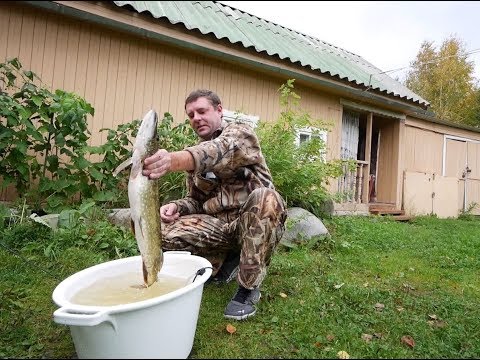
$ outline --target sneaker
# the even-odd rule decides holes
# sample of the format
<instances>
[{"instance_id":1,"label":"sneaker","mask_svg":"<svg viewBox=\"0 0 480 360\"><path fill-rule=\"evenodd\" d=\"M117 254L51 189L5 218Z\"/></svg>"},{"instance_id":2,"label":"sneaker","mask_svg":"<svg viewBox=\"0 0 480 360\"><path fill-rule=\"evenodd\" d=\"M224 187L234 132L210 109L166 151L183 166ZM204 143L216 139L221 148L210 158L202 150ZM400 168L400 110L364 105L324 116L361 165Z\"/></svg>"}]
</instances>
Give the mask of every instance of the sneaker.
<instances>
[{"instance_id":1,"label":"sneaker","mask_svg":"<svg viewBox=\"0 0 480 360\"><path fill-rule=\"evenodd\" d=\"M240 286L239 287L235 295L232 299L227 305L224 312L224 317L237 320L242 320L254 315L256 312L256 308L254 305L259 301L261 297L261 291L257 288L250 290Z\"/></svg>"},{"instance_id":2,"label":"sneaker","mask_svg":"<svg viewBox=\"0 0 480 360\"><path fill-rule=\"evenodd\" d=\"M234 279L238 273L239 270L240 252L236 252L234 253L230 253L227 257L219 270L215 276L208 279L206 283L213 283L217 284L224 283L228 283Z\"/></svg>"}]
</instances>

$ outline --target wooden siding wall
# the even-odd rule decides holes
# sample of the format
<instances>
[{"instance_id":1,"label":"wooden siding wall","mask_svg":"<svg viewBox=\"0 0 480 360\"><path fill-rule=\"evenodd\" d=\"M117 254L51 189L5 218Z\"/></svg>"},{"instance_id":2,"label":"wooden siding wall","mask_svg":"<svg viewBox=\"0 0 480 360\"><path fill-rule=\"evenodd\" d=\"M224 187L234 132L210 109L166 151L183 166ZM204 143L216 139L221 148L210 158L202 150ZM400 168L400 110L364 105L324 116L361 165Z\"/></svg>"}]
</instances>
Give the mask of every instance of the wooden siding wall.
<instances>
[{"instance_id":1,"label":"wooden siding wall","mask_svg":"<svg viewBox=\"0 0 480 360\"><path fill-rule=\"evenodd\" d=\"M405 124L407 127L411 127L424 130L431 131L435 133L442 134L467 138L474 140L480 141L480 133L471 131L464 129L456 128L444 125L413 118L407 116Z\"/></svg>"},{"instance_id":2,"label":"wooden siding wall","mask_svg":"<svg viewBox=\"0 0 480 360\"><path fill-rule=\"evenodd\" d=\"M278 112L279 107L275 91L279 82L261 78L252 73L243 72L241 76L232 66L215 61L203 61L197 56L147 41L139 41L135 38L62 18L57 15L42 13L25 8L9 9L2 8L0 23L6 29L0 29L0 33L7 34L5 41L0 42L0 59L18 56L24 67L37 73L45 84L52 89L60 88L78 93L95 107L95 119L89 122L93 144L103 143L105 137L97 134L101 127L112 128L119 124L140 118L152 106L161 114L167 111L173 114L175 120L180 121L186 118L183 109L183 101L188 92L196 88L207 87L214 89L222 96L225 107L229 108L241 103L247 108L260 109L262 117Z\"/></svg>"},{"instance_id":3,"label":"wooden siding wall","mask_svg":"<svg viewBox=\"0 0 480 360\"><path fill-rule=\"evenodd\" d=\"M406 127L405 131L404 158L404 167L406 171L412 171L427 172L441 174L442 170L442 162L443 134L439 134L431 131L410 127Z\"/></svg>"},{"instance_id":4,"label":"wooden siding wall","mask_svg":"<svg viewBox=\"0 0 480 360\"><path fill-rule=\"evenodd\" d=\"M405 129L405 140L403 149L404 157L404 171L420 172L429 175L441 176L443 172L443 148L445 135L471 140L469 141L447 138L446 142L445 175L450 180L454 179L458 182L457 211L463 211L465 192L467 197L466 207L473 203L480 204L480 142L480 134L463 129L452 128L441 124L429 123L414 119L407 119L407 125ZM467 187L465 191L465 182L462 176L467 160L469 168L473 171L468 176ZM471 213L480 215L480 207L476 207ZM448 203L448 207L455 205ZM418 186L414 183L413 187Z\"/></svg>"},{"instance_id":5,"label":"wooden siding wall","mask_svg":"<svg viewBox=\"0 0 480 360\"><path fill-rule=\"evenodd\" d=\"M220 95L224 108L258 116L263 121L275 121L280 113L279 94L276 90L288 79L281 79L214 59L181 50L156 42L114 32L107 29L37 9L33 9L23 4L1 3L0 8L0 62L17 56L24 68L35 72L51 90L62 89L75 92L86 99L95 108L95 116L88 119L92 146L106 142L106 132L98 132L102 128L115 128L120 124L141 118L151 106L161 115L168 110L177 122L181 122L186 118L183 101L190 91L199 88L210 88ZM339 144L341 136L338 131L341 120L341 107L338 99L302 86L296 82L294 91L301 96L301 109L307 111L315 118L323 119L332 126L328 137L329 159L339 156ZM0 201L10 197L5 192L0 195Z\"/></svg>"},{"instance_id":6,"label":"wooden siding wall","mask_svg":"<svg viewBox=\"0 0 480 360\"><path fill-rule=\"evenodd\" d=\"M160 114L168 110L178 122L186 118L183 107L184 98L192 90L203 87L215 90L221 97L225 108L259 116L263 120L271 121L276 119L280 112L278 88L286 79L275 78L223 62L203 57L160 44L131 37L75 21L69 21L59 16L23 7L1 6L0 14L0 60L18 56L25 69L30 69L40 76L44 84L53 89L59 88L76 92L92 104L95 109L94 121L90 122L94 143L100 143L104 140L96 137L98 130L103 127L112 127L141 117L152 105ZM336 126L341 108L337 100L296 85L295 91L301 96L302 109Z\"/></svg>"}]
</instances>

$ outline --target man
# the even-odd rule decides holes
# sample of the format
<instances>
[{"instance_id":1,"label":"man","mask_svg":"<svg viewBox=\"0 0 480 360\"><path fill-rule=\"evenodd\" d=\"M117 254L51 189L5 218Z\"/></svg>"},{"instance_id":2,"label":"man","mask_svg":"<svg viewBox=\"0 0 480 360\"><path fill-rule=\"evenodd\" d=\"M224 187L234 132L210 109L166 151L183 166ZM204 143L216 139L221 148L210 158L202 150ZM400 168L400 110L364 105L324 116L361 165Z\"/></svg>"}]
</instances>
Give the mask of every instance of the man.
<instances>
[{"instance_id":1,"label":"man","mask_svg":"<svg viewBox=\"0 0 480 360\"><path fill-rule=\"evenodd\" d=\"M286 214L284 201L275 190L270 172L263 157L256 134L248 124L223 122L222 104L218 95L209 90L195 90L185 99L185 109L193 129L200 139L198 144L176 152L168 152L162 148L144 161L144 175L154 179L173 171L187 171L188 197L164 204L160 210L164 250L183 250L208 259L213 265L213 276L218 275L221 267L226 281L235 275L239 286L237 292L226 307L224 317L241 320L254 315L256 311L255 304L261 299L260 286L265 276L273 252L283 233ZM234 272L238 263L238 275Z\"/></svg>"}]
</instances>

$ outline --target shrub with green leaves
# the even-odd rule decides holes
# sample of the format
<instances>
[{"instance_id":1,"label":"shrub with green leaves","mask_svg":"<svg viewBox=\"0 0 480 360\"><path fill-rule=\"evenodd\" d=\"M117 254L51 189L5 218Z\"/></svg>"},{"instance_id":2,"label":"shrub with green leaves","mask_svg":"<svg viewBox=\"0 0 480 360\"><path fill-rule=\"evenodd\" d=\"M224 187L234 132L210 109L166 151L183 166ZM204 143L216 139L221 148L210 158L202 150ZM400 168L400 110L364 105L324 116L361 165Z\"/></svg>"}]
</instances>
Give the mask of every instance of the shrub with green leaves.
<instances>
[{"instance_id":1,"label":"shrub with green leaves","mask_svg":"<svg viewBox=\"0 0 480 360\"><path fill-rule=\"evenodd\" d=\"M171 114L167 112L164 116L158 127L159 146L169 151L179 151L189 146L191 146L197 143L198 139L194 131L189 124L188 118L181 123L173 127L174 120ZM169 173L160 179L159 193L160 201L163 204L169 201L186 196L186 172L172 172L174 173Z\"/></svg>"},{"instance_id":2,"label":"shrub with green leaves","mask_svg":"<svg viewBox=\"0 0 480 360\"><path fill-rule=\"evenodd\" d=\"M324 210L324 203L331 198L326 187L330 180L341 175L344 162L338 160L324 161L321 156L326 150L326 143L318 137L314 137L309 141L303 143L299 146L296 145L296 133L300 128L310 127L317 131L328 130L328 124L320 119L315 119L307 112L301 110L299 104L300 96L293 91L293 80L289 80L279 88L282 110L279 118L274 122L260 122L257 132L266 161L271 171L275 186L287 203L288 207L299 206L322 218L327 215Z\"/></svg>"},{"instance_id":3,"label":"shrub with green leaves","mask_svg":"<svg viewBox=\"0 0 480 360\"><path fill-rule=\"evenodd\" d=\"M0 174L2 178L1 189L13 184L20 197L24 197L33 208L43 208L53 213L80 204L83 200L92 199L109 207L128 207L127 195L128 173L124 172L115 178L112 174L116 167L131 155L132 141L138 130L140 120L135 120L118 126L116 130L105 128L99 130L108 132L106 142L98 146L88 146L90 132L87 126L87 116L95 114L92 106L76 94L58 90L53 93L42 84L40 78L31 71L23 70L19 59L14 59L0 64ZM164 118L159 125L161 146L171 151L178 150L195 143L195 137L192 129L185 122L173 127L173 117L166 112ZM161 182L160 196L163 200L185 194L185 174L168 174Z\"/></svg>"},{"instance_id":4,"label":"shrub with green leaves","mask_svg":"<svg viewBox=\"0 0 480 360\"><path fill-rule=\"evenodd\" d=\"M0 172L3 188L13 183L19 195L26 193L31 202L39 202L43 197L52 207L57 203L59 194L63 199L71 198L77 191L77 187L88 182L89 176L87 170L89 163L85 156L85 148L88 141L86 115L93 115L94 109L86 101L75 94L59 90L52 92L42 85L40 80L33 72L23 70L18 58L0 64Z\"/></svg>"}]
</instances>

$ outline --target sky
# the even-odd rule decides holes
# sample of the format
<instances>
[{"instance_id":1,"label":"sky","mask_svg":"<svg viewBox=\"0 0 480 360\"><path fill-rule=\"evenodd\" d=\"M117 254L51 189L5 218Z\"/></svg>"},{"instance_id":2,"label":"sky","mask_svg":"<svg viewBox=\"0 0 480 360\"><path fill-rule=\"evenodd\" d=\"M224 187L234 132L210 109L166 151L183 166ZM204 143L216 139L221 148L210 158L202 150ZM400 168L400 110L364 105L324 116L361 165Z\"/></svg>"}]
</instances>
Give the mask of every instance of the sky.
<instances>
[{"instance_id":1,"label":"sky","mask_svg":"<svg viewBox=\"0 0 480 360\"><path fill-rule=\"evenodd\" d=\"M294 30L313 36L321 40L359 55L383 71L388 71L388 75L403 81L410 65L415 59L423 41L432 41L437 51L445 39L454 36L462 41L467 52L474 51L466 59L475 63L473 76L480 80L480 1L274 1L220 1L220 2Z\"/></svg>"}]
</instances>

